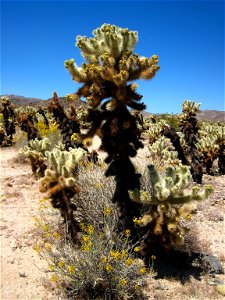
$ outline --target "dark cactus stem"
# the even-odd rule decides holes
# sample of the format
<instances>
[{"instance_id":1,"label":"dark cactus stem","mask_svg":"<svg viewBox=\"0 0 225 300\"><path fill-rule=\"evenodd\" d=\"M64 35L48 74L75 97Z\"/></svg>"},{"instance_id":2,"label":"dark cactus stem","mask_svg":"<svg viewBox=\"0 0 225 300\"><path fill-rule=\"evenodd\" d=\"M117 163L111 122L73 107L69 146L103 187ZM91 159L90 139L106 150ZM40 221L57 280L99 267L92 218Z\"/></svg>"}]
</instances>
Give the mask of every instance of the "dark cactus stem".
<instances>
[{"instance_id":1,"label":"dark cactus stem","mask_svg":"<svg viewBox=\"0 0 225 300\"><path fill-rule=\"evenodd\" d=\"M225 144L224 142L220 145L218 153L218 161L219 173L223 175L225 174Z\"/></svg>"},{"instance_id":2,"label":"dark cactus stem","mask_svg":"<svg viewBox=\"0 0 225 300\"><path fill-rule=\"evenodd\" d=\"M80 230L80 227L77 221L75 220L73 212L77 210L77 208L75 204L71 201L72 197L78 192L77 186L73 189L68 188L64 188L59 184L57 182L53 183L52 184L52 185L50 193L51 203L53 207L54 208L58 208L63 219L67 227L67 230L70 234L71 238L74 243L78 242L77 238L77 234Z\"/></svg>"},{"instance_id":3,"label":"dark cactus stem","mask_svg":"<svg viewBox=\"0 0 225 300\"><path fill-rule=\"evenodd\" d=\"M134 232L134 228L133 217L140 217L140 209L141 205L134 202L130 199L128 190L140 189L140 174L136 173L135 168L130 159L130 157L135 157L138 149L144 146L138 139L137 134L138 130L135 117L131 115L127 108L123 107L124 108L117 109L113 111L105 111L106 117L105 122L101 129L102 137L102 142L101 149L107 152L108 156L105 161L109 164L109 166L105 174L107 176L114 176L116 184L114 195L112 201L118 203L120 210L120 218L123 223L123 228L128 228Z\"/></svg>"},{"instance_id":4,"label":"dark cactus stem","mask_svg":"<svg viewBox=\"0 0 225 300\"><path fill-rule=\"evenodd\" d=\"M191 158L191 171L193 180L197 183L201 184L202 182L203 173L203 169L201 161L201 156L197 149L196 144L198 141L198 128L197 123L196 114L193 113L188 116L181 124L181 129L185 137L185 140L188 146L188 152Z\"/></svg>"},{"instance_id":5,"label":"dark cactus stem","mask_svg":"<svg viewBox=\"0 0 225 300\"><path fill-rule=\"evenodd\" d=\"M52 101L48 107L48 109L53 115L61 131L63 139L63 143L65 146L65 148L68 152L69 148L82 147L83 149L83 144L81 143L77 143L71 140L71 136L75 133L80 133L80 125L78 121L74 112L73 110L70 117L68 117L64 111L63 107L60 105L59 100L56 93L54 93Z\"/></svg>"},{"instance_id":6,"label":"dark cactus stem","mask_svg":"<svg viewBox=\"0 0 225 300\"><path fill-rule=\"evenodd\" d=\"M49 123L44 110L43 108L39 107L38 110L38 114L39 112L40 116L41 114L44 119L44 123L45 123L47 127L49 127Z\"/></svg>"},{"instance_id":7,"label":"dark cactus stem","mask_svg":"<svg viewBox=\"0 0 225 300\"><path fill-rule=\"evenodd\" d=\"M34 127L34 123L32 118L31 116L27 116L24 112L23 114L19 115L17 119L19 126L20 127L22 131L26 132L27 134L28 141L36 139L41 139L40 135L37 129L37 128Z\"/></svg>"},{"instance_id":8,"label":"dark cactus stem","mask_svg":"<svg viewBox=\"0 0 225 300\"><path fill-rule=\"evenodd\" d=\"M15 132L15 115L14 110L12 106L10 101L8 100L4 100L6 101L2 103L3 107L3 108L1 111L3 115L3 119L6 133L9 142L12 143L12 137Z\"/></svg>"},{"instance_id":9,"label":"dark cactus stem","mask_svg":"<svg viewBox=\"0 0 225 300\"><path fill-rule=\"evenodd\" d=\"M161 132L161 134L170 139L171 142L173 146L178 153L178 157L180 161L181 159L182 164L187 165L189 165L189 163L184 153L183 148L180 142L180 138L176 131L176 129L168 125L166 125Z\"/></svg>"}]
</instances>

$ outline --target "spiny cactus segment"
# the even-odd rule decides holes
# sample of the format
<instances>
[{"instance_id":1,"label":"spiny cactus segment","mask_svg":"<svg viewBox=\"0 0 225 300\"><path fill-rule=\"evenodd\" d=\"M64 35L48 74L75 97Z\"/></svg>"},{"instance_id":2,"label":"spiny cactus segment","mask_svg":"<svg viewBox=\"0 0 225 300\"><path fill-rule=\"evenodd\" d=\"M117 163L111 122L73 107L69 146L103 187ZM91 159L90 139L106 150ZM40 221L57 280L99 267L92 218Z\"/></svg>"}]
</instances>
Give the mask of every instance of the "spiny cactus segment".
<instances>
[{"instance_id":1,"label":"spiny cactus segment","mask_svg":"<svg viewBox=\"0 0 225 300\"><path fill-rule=\"evenodd\" d=\"M178 166L181 162L178 158L178 154L169 139L163 136L156 141L156 142L149 146L148 147L148 148L152 162L159 167L163 167L171 165L172 166Z\"/></svg>"},{"instance_id":2,"label":"spiny cactus segment","mask_svg":"<svg viewBox=\"0 0 225 300\"><path fill-rule=\"evenodd\" d=\"M73 213L76 209L76 205L72 201L74 195L78 193L79 189L77 185L75 177L77 170L78 164L84 157L86 152L83 149L79 148L77 149L73 149L69 151L61 151L58 149L53 149L52 151L46 152L46 154L49 166L45 172L45 176L40 180L40 191L47 194L49 198L53 207L60 209L61 215L64 219L64 221L68 227L68 231L70 232L72 240L75 242L77 239L77 233L79 230L79 224L75 219Z\"/></svg>"},{"instance_id":3,"label":"spiny cactus segment","mask_svg":"<svg viewBox=\"0 0 225 300\"><path fill-rule=\"evenodd\" d=\"M191 218L191 213L196 211L193 201L199 201L208 197L212 191L212 187L208 185L204 186L202 189L198 186L190 187L190 183L191 175L189 167L182 165L176 168L170 167L167 168L164 176L158 173L154 165L149 165L146 174L145 182L143 182L142 189L138 190L129 191L131 199L136 202L140 203L146 207L144 215L135 222L142 227L145 227L148 232L148 236L143 245L143 251L151 249L150 245L152 242L162 246L169 247L183 244L185 235L187 232L186 227L182 226L182 220Z\"/></svg>"},{"instance_id":4,"label":"spiny cactus segment","mask_svg":"<svg viewBox=\"0 0 225 300\"><path fill-rule=\"evenodd\" d=\"M48 138L45 138L41 140L36 139L29 142L28 146L25 147L18 152L22 154L30 160L31 164L32 172L38 177L43 177L46 169L47 168L46 159L46 154L45 156L46 151L50 150L50 142Z\"/></svg>"},{"instance_id":5,"label":"spiny cactus segment","mask_svg":"<svg viewBox=\"0 0 225 300\"><path fill-rule=\"evenodd\" d=\"M83 87L78 91L77 95L86 97L91 107L97 107L103 99L112 97L108 104L108 108L114 110L119 105L123 103L132 107L136 106L139 110L145 106L139 105L135 102L140 100L141 96L136 93L136 84L131 84L126 86L127 82L140 78L145 79L151 79L159 69L158 62L158 56L154 55L150 58L140 57L136 54L133 54L133 50L137 41L137 32L131 31L112 25L104 24L100 27L93 31L94 38L90 38L78 36L76 45L80 48L82 56L86 59L87 63L83 63L81 67L77 67L73 59L65 61L65 66L72 76L73 80L84 83Z\"/></svg>"}]
</instances>

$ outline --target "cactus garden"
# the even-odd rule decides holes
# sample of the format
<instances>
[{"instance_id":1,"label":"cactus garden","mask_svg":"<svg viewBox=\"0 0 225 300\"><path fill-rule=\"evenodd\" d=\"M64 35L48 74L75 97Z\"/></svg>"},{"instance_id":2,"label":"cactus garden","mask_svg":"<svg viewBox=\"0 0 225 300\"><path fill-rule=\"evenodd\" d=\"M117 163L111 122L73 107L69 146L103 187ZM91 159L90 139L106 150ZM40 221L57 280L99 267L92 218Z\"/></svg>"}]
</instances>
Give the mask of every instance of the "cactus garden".
<instances>
[{"instance_id":1,"label":"cactus garden","mask_svg":"<svg viewBox=\"0 0 225 300\"><path fill-rule=\"evenodd\" d=\"M38 279L37 285L30 298L24 294L24 299L100 299L115 300L138 299L222 299L224 294L224 280L225 247L224 236L225 122L202 121L197 118L202 105L188 98L180 102L180 114L167 116L143 114L146 108L145 97L139 93L137 81L146 80L151 87L151 79L160 75L160 57L149 52L147 58L134 52L139 39L138 32L110 24L105 24L93 30L91 37L77 35L76 44L83 60L80 67L72 57L65 60L64 65L75 83L79 83L79 88L60 100L56 91L52 91L52 97L47 105L39 107L13 105L7 97L1 97L0 124L2 226L2 265L12 273L17 267L17 275L10 279L4 270L3 281L12 280L21 285L17 278L35 286L35 273ZM4 291L3 299L12 299L16 292L16 288L13 295ZM84 105L75 106L76 101Z\"/></svg>"}]
</instances>

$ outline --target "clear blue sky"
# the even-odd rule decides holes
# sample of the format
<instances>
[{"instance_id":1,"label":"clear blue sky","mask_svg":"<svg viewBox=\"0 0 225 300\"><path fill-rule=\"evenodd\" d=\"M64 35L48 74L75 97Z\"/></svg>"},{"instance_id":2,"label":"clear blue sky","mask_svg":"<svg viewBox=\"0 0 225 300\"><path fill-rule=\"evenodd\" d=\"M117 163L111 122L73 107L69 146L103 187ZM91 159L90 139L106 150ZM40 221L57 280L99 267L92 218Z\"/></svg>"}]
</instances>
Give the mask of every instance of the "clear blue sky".
<instances>
[{"instance_id":1,"label":"clear blue sky","mask_svg":"<svg viewBox=\"0 0 225 300\"><path fill-rule=\"evenodd\" d=\"M224 110L224 1L66 1L1 1L1 89L0 94L14 94L45 99L52 97L53 90L60 96L75 92L80 85L75 83L65 68L63 63L67 59L74 58L79 66L83 61L79 50L75 45L75 39L77 35L92 36L92 31L104 23L108 23L138 31L139 39L134 52L144 56L149 57L155 54L159 55L159 63L161 67L154 79L145 81L141 80L137 82L139 86L138 92L142 94L148 111L155 113L175 113L180 112L182 102L187 99L202 103L200 109L209 109Z\"/></svg>"}]
</instances>

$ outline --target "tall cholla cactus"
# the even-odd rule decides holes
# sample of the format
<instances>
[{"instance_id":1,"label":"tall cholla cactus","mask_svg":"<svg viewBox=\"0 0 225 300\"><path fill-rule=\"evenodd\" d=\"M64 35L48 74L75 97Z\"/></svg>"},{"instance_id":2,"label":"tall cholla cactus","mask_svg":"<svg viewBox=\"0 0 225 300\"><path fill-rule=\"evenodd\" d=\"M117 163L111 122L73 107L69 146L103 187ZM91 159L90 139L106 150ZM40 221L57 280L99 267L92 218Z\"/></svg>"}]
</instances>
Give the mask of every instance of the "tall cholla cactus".
<instances>
[{"instance_id":1,"label":"tall cholla cactus","mask_svg":"<svg viewBox=\"0 0 225 300\"><path fill-rule=\"evenodd\" d=\"M215 124L208 124L208 122L202 122L201 127L199 131L200 135L200 139L197 145L199 149L200 152L203 153L205 162L209 162L210 164L208 168L210 173L211 171L211 166L214 160L218 158L218 165L219 173L221 174L225 174L225 127L223 123Z\"/></svg>"},{"instance_id":2,"label":"tall cholla cactus","mask_svg":"<svg viewBox=\"0 0 225 300\"><path fill-rule=\"evenodd\" d=\"M191 213L196 211L193 200L198 201L207 198L212 191L212 187L208 185L201 189L199 186L190 187L191 174L188 166L184 166L182 165L176 168L170 167L167 168L164 176L160 175L155 169L154 165L149 165L146 171L145 180L140 191L137 190L129 191L132 200L143 205L146 209L144 215L135 222L142 227L146 227L148 234L142 247L143 252L147 250L151 250L152 247L157 246L171 247L172 246L183 245L185 234L187 233L187 229L182 224L182 220L191 218Z\"/></svg>"},{"instance_id":3,"label":"tall cholla cactus","mask_svg":"<svg viewBox=\"0 0 225 300\"><path fill-rule=\"evenodd\" d=\"M192 176L194 181L198 183L202 183L203 170L201 162L201 156L198 151L196 145L198 141L198 126L196 117L196 113L200 111L199 109L200 105L199 103L194 103L196 102L186 100L182 105L182 112L180 120L180 124L181 130L185 136L185 140L187 144L188 148L188 154L190 155L191 159L191 164L190 162Z\"/></svg>"},{"instance_id":4,"label":"tall cholla cactus","mask_svg":"<svg viewBox=\"0 0 225 300\"><path fill-rule=\"evenodd\" d=\"M7 137L6 142L8 145L12 145L13 137L14 132L15 134L15 123L16 119L14 109L11 103L7 97L1 97L1 101L2 107L0 110L1 113L2 111L5 130Z\"/></svg>"},{"instance_id":5,"label":"tall cholla cactus","mask_svg":"<svg viewBox=\"0 0 225 300\"><path fill-rule=\"evenodd\" d=\"M61 151L58 149L54 149L46 153L47 158L48 160L49 168L46 170L45 175L40 181L40 191L47 194L49 198L53 207L60 209L61 215L63 217L69 231L72 239L75 243L77 237L77 233L79 229L79 224L75 219L73 213L76 209L76 205L72 202L72 198L79 192L75 177L79 161L81 161L85 155L85 151L80 148L77 149L73 149L70 151Z\"/></svg>"},{"instance_id":6,"label":"tall cholla cactus","mask_svg":"<svg viewBox=\"0 0 225 300\"><path fill-rule=\"evenodd\" d=\"M41 140L36 139L29 142L28 146L26 146L22 149L19 150L19 153L25 155L30 161L33 174L34 174L38 177L43 177L45 171L47 167L46 162L46 158L45 153L50 150L50 142L48 138L45 138Z\"/></svg>"},{"instance_id":7,"label":"tall cholla cactus","mask_svg":"<svg viewBox=\"0 0 225 300\"><path fill-rule=\"evenodd\" d=\"M73 59L65 61L65 66L72 76L73 80L83 83L83 86L77 91L77 95L86 98L89 106L87 121L90 122L90 128L87 133L83 138L92 138L96 132L100 133L102 143L100 149L108 153L108 156L105 161L110 165L106 172L106 176L115 176L116 186L113 201L119 203L121 214L121 219L123 219L126 227L131 228L133 224L132 220L137 211L140 207L132 202L129 197L128 190L138 188L139 182L140 174L135 173L135 169L130 159L136 155L138 149L144 145L139 141L139 131L135 117L129 112L128 107L129 107L141 112L145 107L144 103L139 103L142 97L136 91L137 87L135 83L128 84L129 81L133 81L137 79L151 79L159 69L158 62L158 56L154 55L150 58L141 57L133 53L134 48L138 39L138 33L112 25L104 24L100 27L93 31L94 38L90 38L78 36L76 45L80 48L82 56L87 60L79 68L75 63Z\"/></svg>"},{"instance_id":8,"label":"tall cholla cactus","mask_svg":"<svg viewBox=\"0 0 225 300\"><path fill-rule=\"evenodd\" d=\"M201 138L200 138L197 144L196 145L199 152L200 153L201 153L203 159L203 163L206 169L206 173L209 174L213 175L212 166L213 166L213 162L217 157L219 147L216 143L216 138L212 136L206 136Z\"/></svg>"}]
</instances>

